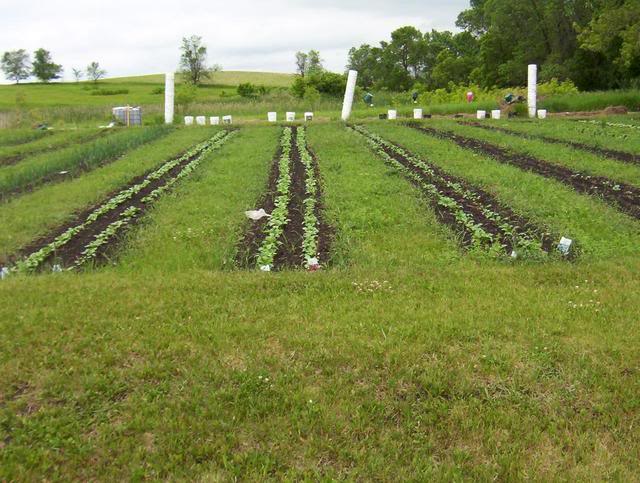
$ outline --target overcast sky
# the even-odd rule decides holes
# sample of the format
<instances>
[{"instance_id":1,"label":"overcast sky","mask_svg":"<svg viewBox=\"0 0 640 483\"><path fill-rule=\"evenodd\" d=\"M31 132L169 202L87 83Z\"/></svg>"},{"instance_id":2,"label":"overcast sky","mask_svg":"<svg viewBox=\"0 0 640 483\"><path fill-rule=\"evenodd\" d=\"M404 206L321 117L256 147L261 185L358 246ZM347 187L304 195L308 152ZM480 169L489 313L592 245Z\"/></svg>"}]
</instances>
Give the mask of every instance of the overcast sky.
<instances>
[{"instance_id":1,"label":"overcast sky","mask_svg":"<svg viewBox=\"0 0 640 483\"><path fill-rule=\"evenodd\" d=\"M219 64L226 70L252 70L282 72L294 72L294 53L299 50L318 49L328 69L341 72L346 64L348 48L365 43L374 43L387 38L393 29L411 24L422 30L439 29L455 29L456 15L468 6L469 0L223 0L110 0L106 1L84 0L0 0L0 52L24 48L31 52L40 47L50 50L55 61L64 65L66 78L70 79L73 66L83 68L91 61L97 61L107 70L110 77L163 72L178 67L180 38L194 34L202 36L208 48L210 62Z\"/></svg>"}]
</instances>

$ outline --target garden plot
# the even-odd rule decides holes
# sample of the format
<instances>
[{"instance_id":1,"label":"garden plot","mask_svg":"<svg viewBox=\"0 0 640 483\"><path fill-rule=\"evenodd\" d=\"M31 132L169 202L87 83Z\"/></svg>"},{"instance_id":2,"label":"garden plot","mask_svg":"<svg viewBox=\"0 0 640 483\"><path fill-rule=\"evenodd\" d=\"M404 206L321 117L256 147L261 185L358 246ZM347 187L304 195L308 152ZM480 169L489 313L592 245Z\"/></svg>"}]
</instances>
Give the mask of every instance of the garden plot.
<instances>
[{"instance_id":1,"label":"garden plot","mask_svg":"<svg viewBox=\"0 0 640 483\"><path fill-rule=\"evenodd\" d=\"M170 128L162 126L158 127L125 130L105 138L86 144L39 155L12 166L7 166L0 169L0 201L5 201L10 198L35 189L45 184L62 181L79 176L84 173L113 162L128 151L146 143L156 140L170 132Z\"/></svg>"},{"instance_id":2,"label":"garden plot","mask_svg":"<svg viewBox=\"0 0 640 483\"><path fill-rule=\"evenodd\" d=\"M25 144L6 146L0 146L0 166L9 166L17 163L23 160L29 156L47 152L51 152L94 141L116 131L112 130L104 130L84 129L64 132L54 137L49 136L43 137Z\"/></svg>"},{"instance_id":3,"label":"garden plot","mask_svg":"<svg viewBox=\"0 0 640 483\"><path fill-rule=\"evenodd\" d=\"M605 157L632 164L640 165L640 155L633 154L628 152L598 147L574 141L560 139L544 135L529 133L501 127L484 124L477 122L461 122L460 124L520 137L525 139L538 140L551 144L558 144L568 146L575 149L589 152L596 155Z\"/></svg>"},{"instance_id":4,"label":"garden plot","mask_svg":"<svg viewBox=\"0 0 640 483\"><path fill-rule=\"evenodd\" d=\"M440 168L416 157L401 147L384 139L360 126L354 126L353 130L366 138L374 149L385 161L399 170L422 190L431 202L439 220L443 223L462 233L462 244L468 247L480 248L503 254L509 254L514 257L525 256L535 257L551 252L554 246L554 237L549 233L500 203L493 195L470 184L461 178L450 175Z\"/></svg>"},{"instance_id":5,"label":"garden plot","mask_svg":"<svg viewBox=\"0 0 640 483\"><path fill-rule=\"evenodd\" d=\"M327 262L329 250L330 228L323 220L321 187L317 160L307 147L306 132L304 128L284 127L278 151L270 176L267 191L258 204L258 208L265 210L266 216L254 222L247 231L238 250L238 261L240 265L251 267L255 266L264 271L303 267L309 270L316 270Z\"/></svg>"},{"instance_id":6,"label":"garden plot","mask_svg":"<svg viewBox=\"0 0 640 483\"><path fill-rule=\"evenodd\" d=\"M35 129L8 130L0 129L0 145L1 147L25 144L39 139L53 135L57 131L51 130L33 130Z\"/></svg>"},{"instance_id":7,"label":"garden plot","mask_svg":"<svg viewBox=\"0 0 640 483\"><path fill-rule=\"evenodd\" d=\"M191 174L199 165L207 153L219 147L234 135L234 132L225 130L218 133L210 139L196 146L181 156L166 162L159 168L134 180L125 188L76 218L74 221L60 228L47 237L36 242L22 251L11 271L16 272L32 272L50 265L54 270L73 269L104 258L125 229L138 220L155 200L181 179Z\"/></svg>"},{"instance_id":8,"label":"garden plot","mask_svg":"<svg viewBox=\"0 0 640 483\"><path fill-rule=\"evenodd\" d=\"M527 154L513 152L485 141L456 134L451 131L440 130L424 126L417 123L407 123L406 125L426 134L442 139L449 140L462 147L488 156L496 160L545 177L553 179L570 186L579 193L600 197L623 212L635 218L640 220L640 188L602 176L594 176L579 172L535 157Z\"/></svg>"}]
</instances>

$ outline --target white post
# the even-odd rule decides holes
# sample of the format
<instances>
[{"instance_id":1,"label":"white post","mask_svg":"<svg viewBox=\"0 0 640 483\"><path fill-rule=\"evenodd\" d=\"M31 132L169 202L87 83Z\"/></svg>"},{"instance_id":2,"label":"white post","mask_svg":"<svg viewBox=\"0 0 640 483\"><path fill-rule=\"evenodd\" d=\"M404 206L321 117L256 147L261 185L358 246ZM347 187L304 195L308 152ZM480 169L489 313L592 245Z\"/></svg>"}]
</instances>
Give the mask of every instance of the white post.
<instances>
[{"instance_id":1,"label":"white post","mask_svg":"<svg viewBox=\"0 0 640 483\"><path fill-rule=\"evenodd\" d=\"M537 64L532 64L528 66L528 100L529 118L536 118L537 104Z\"/></svg>"},{"instance_id":2,"label":"white post","mask_svg":"<svg viewBox=\"0 0 640 483\"><path fill-rule=\"evenodd\" d=\"M341 115L342 120L346 122L349 118L351 114L358 72L354 70L349 70L348 76L344 99L343 103L342 116Z\"/></svg>"},{"instance_id":3,"label":"white post","mask_svg":"<svg viewBox=\"0 0 640 483\"><path fill-rule=\"evenodd\" d=\"M172 72L166 73L165 80L165 124L172 124L174 117L174 103L175 81L175 74Z\"/></svg>"}]
</instances>

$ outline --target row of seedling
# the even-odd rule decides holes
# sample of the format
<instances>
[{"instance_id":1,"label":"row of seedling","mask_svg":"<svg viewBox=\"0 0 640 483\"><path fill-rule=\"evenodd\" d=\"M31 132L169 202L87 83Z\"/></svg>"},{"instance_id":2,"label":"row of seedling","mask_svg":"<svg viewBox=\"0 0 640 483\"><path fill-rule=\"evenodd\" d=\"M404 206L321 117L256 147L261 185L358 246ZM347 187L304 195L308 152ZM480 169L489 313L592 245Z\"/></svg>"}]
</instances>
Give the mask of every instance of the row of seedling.
<instances>
[{"instance_id":1,"label":"row of seedling","mask_svg":"<svg viewBox=\"0 0 640 483\"><path fill-rule=\"evenodd\" d=\"M210 139L195 146L179 157L166 162L155 170L135 180L130 185L97 206L68 226L63 228L24 253L9 270L9 272L33 272L42 268L48 262L56 272L65 269L72 270L96 259L100 253L104 253L107 245L130 224L141 216L152 203L163 193L172 187L176 182L192 173L199 165L206 154L218 148L234 135L234 131L224 131L218 133Z\"/></svg>"},{"instance_id":2,"label":"row of seedling","mask_svg":"<svg viewBox=\"0 0 640 483\"><path fill-rule=\"evenodd\" d=\"M375 152L389 164L401 172L424 192L432 204L440 221L462 233L462 243L472 248L477 248L499 254L506 254L512 257L538 257L553 250L553 239L552 235L502 204L491 194L470 184L462 179L451 175L435 165L417 157L402 147L386 140L360 126L355 126L351 128L357 133L364 136Z\"/></svg>"},{"instance_id":3,"label":"row of seedling","mask_svg":"<svg viewBox=\"0 0 640 483\"><path fill-rule=\"evenodd\" d=\"M321 186L317 161L307 146L307 140L304 128L294 127L284 127L265 196L260 202L260 210L248 211L246 215L254 221L245 234L239 249L238 261L242 265L249 267L254 266L263 271L268 272L285 268L303 268L314 272L327 262L329 227L323 223L321 203Z\"/></svg>"}]
</instances>

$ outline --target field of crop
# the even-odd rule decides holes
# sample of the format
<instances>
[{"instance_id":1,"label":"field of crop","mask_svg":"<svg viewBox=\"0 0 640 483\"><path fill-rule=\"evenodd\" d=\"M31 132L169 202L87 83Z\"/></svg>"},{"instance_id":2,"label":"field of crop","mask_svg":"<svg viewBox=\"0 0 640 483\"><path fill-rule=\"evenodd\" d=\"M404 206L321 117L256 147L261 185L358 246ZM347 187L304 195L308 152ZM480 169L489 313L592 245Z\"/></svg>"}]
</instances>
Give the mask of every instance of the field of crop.
<instances>
[{"instance_id":1,"label":"field of crop","mask_svg":"<svg viewBox=\"0 0 640 483\"><path fill-rule=\"evenodd\" d=\"M611 118L483 121L446 119L334 122L124 129L0 130L0 481L27 480L392 480L636 480L640 466L640 123L632 116Z\"/></svg>"}]
</instances>

